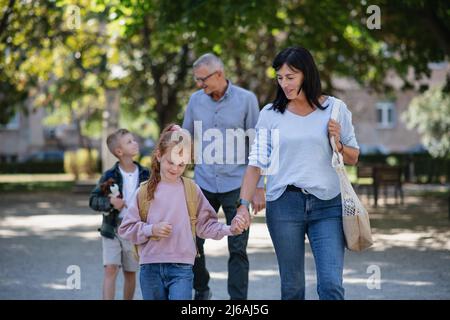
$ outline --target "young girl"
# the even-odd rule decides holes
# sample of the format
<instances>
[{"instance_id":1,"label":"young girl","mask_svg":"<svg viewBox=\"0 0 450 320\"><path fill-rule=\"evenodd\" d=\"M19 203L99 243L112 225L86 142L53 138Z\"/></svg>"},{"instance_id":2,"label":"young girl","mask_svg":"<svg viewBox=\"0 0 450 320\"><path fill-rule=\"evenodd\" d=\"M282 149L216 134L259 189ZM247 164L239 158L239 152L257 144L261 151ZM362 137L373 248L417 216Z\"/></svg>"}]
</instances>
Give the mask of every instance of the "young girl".
<instances>
[{"instance_id":1,"label":"young girl","mask_svg":"<svg viewBox=\"0 0 450 320\"><path fill-rule=\"evenodd\" d=\"M141 187L146 187L150 204L146 221L141 220L138 201L139 188L136 192L119 229L120 236L139 246L140 282L143 298L147 300L192 300L193 276L192 267L197 253L191 228L190 218L186 201L183 182L181 177L186 167L187 154L190 154L190 147L179 147L183 144L176 138L188 139L179 126L171 124L164 129L152 155L151 173L149 182ZM239 216L233 220L231 226L218 222L217 214L202 193L200 189L196 184L197 194L197 212L196 233L199 237L219 240L223 237L242 233L245 224Z\"/></svg>"}]
</instances>

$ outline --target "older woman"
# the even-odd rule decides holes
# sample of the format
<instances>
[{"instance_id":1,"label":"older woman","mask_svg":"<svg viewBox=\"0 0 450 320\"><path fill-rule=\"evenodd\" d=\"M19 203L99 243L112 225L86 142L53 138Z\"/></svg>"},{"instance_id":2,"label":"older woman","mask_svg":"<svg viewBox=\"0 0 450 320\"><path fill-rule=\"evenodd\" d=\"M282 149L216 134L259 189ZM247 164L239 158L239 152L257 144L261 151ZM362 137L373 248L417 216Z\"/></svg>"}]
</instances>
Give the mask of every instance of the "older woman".
<instances>
[{"instance_id":1,"label":"older woman","mask_svg":"<svg viewBox=\"0 0 450 320\"><path fill-rule=\"evenodd\" d=\"M343 272L345 243L342 224L342 207L338 177L331 165L332 151L329 141L329 136L334 137L338 150L343 156L345 164L357 164L359 149L355 136L350 113L345 104L341 105L339 121L330 120L332 106L340 101L336 98L322 93L318 70L309 51L300 47L291 47L280 52L273 61L273 67L276 71L278 91L274 102L264 107L260 114L256 127L257 133L249 158L249 164L243 180L238 207L238 214L246 217L249 225L248 203L252 199L260 174L267 174L266 207L266 219L277 257L281 281L281 299L305 299L305 275L304 268L305 246L305 234L308 238L315 260L317 276L317 289L320 299L344 299Z\"/></svg>"}]
</instances>

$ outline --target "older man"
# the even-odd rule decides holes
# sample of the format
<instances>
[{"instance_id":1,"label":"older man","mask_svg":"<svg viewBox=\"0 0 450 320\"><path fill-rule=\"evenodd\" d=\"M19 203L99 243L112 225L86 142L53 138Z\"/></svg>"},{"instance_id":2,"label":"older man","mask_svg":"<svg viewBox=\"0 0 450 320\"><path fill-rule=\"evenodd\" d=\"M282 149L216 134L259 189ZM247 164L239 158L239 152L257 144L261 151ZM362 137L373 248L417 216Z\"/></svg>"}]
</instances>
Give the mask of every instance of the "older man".
<instances>
[{"instance_id":1,"label":"older man","mask_svg":"<svg viewBox=\"0 0 450 320\"><path fill-rule=\"evenodd\" d=\"M193 63L193 71L196 84L200 89L191 96L184 117L183 128L188 130L195 138L197 152L195 160L195 181L200 187L213 208L217 211L222 206L228 225L236 214L236 205L239 199L241 182L248 162L248 149L251 142L248 135L244 142L244 148L238 143L235 151L234 138L242 138L242 133L255 127L259 114L258 102L256 96L251 92L232 84L230 80L226 79L222 61L214 54L206 53ZM228 263L228 292L231 299L247 300L249 263L246 251L249 232L247 229L242 235L228 237L229 258ZM195 300L209 300L212 294L208 285L209 279L209 273L206 267L203 245L205 240L197 237L197 244L199 255L194 264L194 278ZM258 188L251 204L256 212L265 208L264 182L261 178L258 184ZM204 140L212 142L206 144Z\"/></svg>"}]
</instances>

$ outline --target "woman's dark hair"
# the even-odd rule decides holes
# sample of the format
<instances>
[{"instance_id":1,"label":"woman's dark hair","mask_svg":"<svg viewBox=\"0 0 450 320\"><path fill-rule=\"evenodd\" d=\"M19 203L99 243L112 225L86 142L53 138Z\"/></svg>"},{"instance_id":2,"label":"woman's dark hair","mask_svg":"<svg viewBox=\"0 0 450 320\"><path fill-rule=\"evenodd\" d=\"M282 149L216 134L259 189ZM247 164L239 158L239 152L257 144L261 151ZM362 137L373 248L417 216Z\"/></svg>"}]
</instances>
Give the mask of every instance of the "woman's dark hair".
<instances>
[{"instance_id":1,"label":"woman's dark hair","mask_svg":"<svg viewBox=\"0 0 450 320\"><path fill-rule=\"evenodd\" d=\"M278 53L273 62L272 67L277 71L285 64L291 68L302 71L304 78L303 83L301 87L311 108L317 107L322 110L326 109L317 101L322 94L321 84L318 69L311 54L307 49L300 47L289 47ZM289 101L278 82L277 85L277 94L275 100L273 101L272 108L277 111L284 113L285 110Z\"/></svg>"}]
</instances>

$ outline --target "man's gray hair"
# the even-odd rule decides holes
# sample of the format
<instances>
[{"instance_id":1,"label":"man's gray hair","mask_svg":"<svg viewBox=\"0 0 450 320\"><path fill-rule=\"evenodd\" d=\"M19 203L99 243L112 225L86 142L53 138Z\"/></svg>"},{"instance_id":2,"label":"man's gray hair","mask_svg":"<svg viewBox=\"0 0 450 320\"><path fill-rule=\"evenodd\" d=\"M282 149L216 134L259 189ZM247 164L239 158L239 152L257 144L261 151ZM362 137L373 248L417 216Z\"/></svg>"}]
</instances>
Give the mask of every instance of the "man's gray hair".
<instances>
[{"instance_id":1,"label":"man's gray hair","mask_svg":"<svg viewBox=\"0 0 450 320\"><path fill-rule=\"evenodd\" d=\"M201 66L205 66L212 71L218 71L216 70L224 71L224 67L223 63L221 59L215 55L211 53L207 53L205 54L204 54L196 60L193 64L193 69L196 69Z\"/></svg>"}]
</instances>

